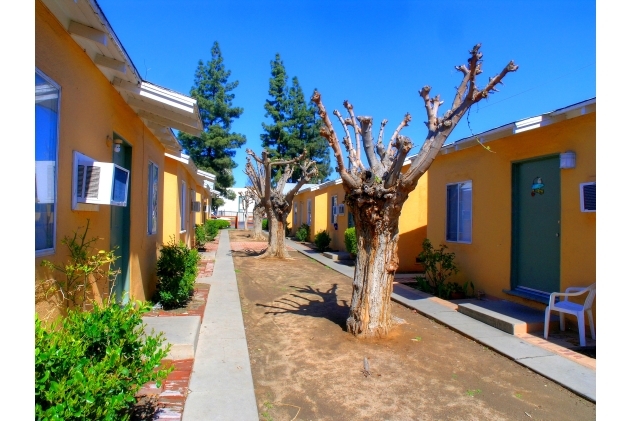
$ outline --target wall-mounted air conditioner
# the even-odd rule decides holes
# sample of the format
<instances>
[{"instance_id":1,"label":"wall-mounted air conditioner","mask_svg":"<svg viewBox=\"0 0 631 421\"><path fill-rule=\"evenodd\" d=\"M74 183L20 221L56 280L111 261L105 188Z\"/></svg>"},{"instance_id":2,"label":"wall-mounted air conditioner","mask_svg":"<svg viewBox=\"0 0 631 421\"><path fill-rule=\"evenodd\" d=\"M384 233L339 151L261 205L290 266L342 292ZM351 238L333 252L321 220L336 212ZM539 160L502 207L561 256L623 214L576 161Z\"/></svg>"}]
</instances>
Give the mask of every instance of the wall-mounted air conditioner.
<instances>
[{"instance_id":1,"label":"wall-mounted air conditioner","mask_svg":"<svg viewBox=\"0 0 631 421\"><path fill-rule=\"evenodd\" d=\"M77 203L96 204L101 204L119 206L127 206L128 187L130 176L129 170L113 163L95 161L95 160L74 150L73 155L73 181L72 185L73 209L75 209Z\"/></svg>"},{"instance_id":2,"label":"wall-mounted air conditioner","mask_svg":"<svg viewBox=\"0 0 631 421\"><path fill-rule=\"evenodd\" d=\"M344 215L345 211L345 205L343 204L339 204L338 207L337 214L340 215Z\"/></svg>"},{"instance_id":3,"label":"wall-mounted air conditioner","mask_svg":"<svg viewBox=\"0 0 631 421\"><path fill-rule=\"evenodd\" d=\"M45 204L49 204L54 203L55 195L55 161L35 161L36 201L36 203Z\"/></svg>"},{"instance_id":4,"label":"wall-mounted air conditioner","mask_svg":"<svg viewBox=\"0 0 631 421\"><path fill-rule=\"evenodd\" d=\"M192 202L192 211L195 212L201 212L201 202L197 201L193 201L195 202Z\"/></svg>"},{"instance_id":5,"label":"wall-mounted air conditioner","mask_svg":"<svg viewBox=\"0 0 631 421\"><path fill-rule=\"evenodd\" d=\"M580 183L580 200L581 212L596 212L596 182L589 182L585 183Z\"/></svg>"}]
</instances>

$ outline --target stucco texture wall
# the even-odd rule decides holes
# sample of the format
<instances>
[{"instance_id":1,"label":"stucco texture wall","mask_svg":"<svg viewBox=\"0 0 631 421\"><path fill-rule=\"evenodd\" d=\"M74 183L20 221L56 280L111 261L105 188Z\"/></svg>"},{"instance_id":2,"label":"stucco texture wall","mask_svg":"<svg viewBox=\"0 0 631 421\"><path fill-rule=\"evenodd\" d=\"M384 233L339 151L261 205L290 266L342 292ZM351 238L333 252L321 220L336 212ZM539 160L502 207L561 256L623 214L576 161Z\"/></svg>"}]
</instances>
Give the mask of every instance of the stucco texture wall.
<instances>
[{"instance_id":1,"label":"stucco texture wall","mask_svg":"<svg viewBox=\"0 0 631 421\"><path fill-rule=\"evenodd\" d=\"M98 211L71 211L72 160L74 149L98 161L112 162L113 156L112 146L107 144L106 137L116 133L132 147L130 190L131 221L130 244L130 295L136 299L147 300L155 287L156 276L157 242L162 233L147 236L147 208L148 194L147 165L150 160L162 168L164 164L164 148L152 134L147 131L143 123L84 52L40 1L36 1L35 32L35 57L36 67L61 86L59 128L57 203L55 253L43 258L57 262L65 261L67 254L61 242L64 235L69 235L80 226L84 226L90 218L90 231L88 235L102 238L96 246L103 249L110 249L110 205L100 205ZM36 280L49 276L40 267L41 258L35 258ZM36 311L41 314L48 312L49 304L43 301L36 304ZM107 293L107 288L101 287L98 294ZM159 194L159 206L162 207L162 198ZM160 186L163 181L160 176Z\"/></svg>"},{"instance_id":2,"label":"stucco texture wall","mask_svg":"<svg viewBox=\"0 0 631 421\"><path fill-rule=\"evenodd\" d=\"M542 309L545 305L506 294L501 290L511 288L511 248L512 164L524 160L558 154L570 150L576 152L576 168L559 170L561 179L560 268L560 290L570 286L587 286L596 280L596 214L580 212L579 184L596 180L596 113L591 113L489 142L492 153L477 145L437 157L428 172L428 237L434 245L446 242L446 184L472 180L472 244L448 242L448 250L456 254L456 263L461 271L453 280L462 282L469 280L490 295L519 302Z\"/></svg>"}]
</instances>

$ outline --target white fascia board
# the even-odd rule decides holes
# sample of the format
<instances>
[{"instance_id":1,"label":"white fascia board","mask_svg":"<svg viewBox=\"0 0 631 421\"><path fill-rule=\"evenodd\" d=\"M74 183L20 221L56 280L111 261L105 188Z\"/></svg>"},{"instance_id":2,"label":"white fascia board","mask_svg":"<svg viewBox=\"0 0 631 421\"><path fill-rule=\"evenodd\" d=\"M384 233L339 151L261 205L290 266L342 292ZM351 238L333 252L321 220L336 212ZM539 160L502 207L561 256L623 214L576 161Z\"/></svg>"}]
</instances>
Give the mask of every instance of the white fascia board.
<instances>
[{"instance_id":1,"label":"white fascia board","mask_svg":"<svg viewBox=\"0 0 631 421\"><path fill-rule=\"evenodd\" d=\"M543 116L545 115L541 115L514 122L514 126L513 133L516 134L541 127L547 124L547 119Z\"/></svg>"},{"instance_id":2,"label":"white fascia board","mask_svg":"<svg viewBox=\"0 0 631 421\"><path fill-rule=\"evenodd\" d=\"M197 174L209 180L214 182L216 180L216 176L214 174L204 171L198 169L197 172Z\"/></svg>"},{"instance_id":3,"label":"white fascia board","mask_svg":"<svg viewBox=\"0 0 631 421\"><path fill-rule=\"evenodd\" d=\"M180 157L167 153L165 153L165 157L181 162L187 165L189 164L189 160L185 158Z\"/></svg>"},{"instance_id":4,"label":"white fascia board","mask_svg":"<svg viewBox=\"0 0 631 421\"><path fill-rule=\"evenodd\" d=\"M581 110L581 114L587 114L595 111L595 107L590 107L596 105L596 98L592 98L592 99L580 102L567 107L562 108L549 113L551 116L555 116L563 114L571 113L572 111Z\"/></svg>"},{"instance_id":5,"label":"white fascia board","mask_svg":"<svg viewBox=\"0 0 631 421\"><path fill-rule=\"evenodd\" d=\"M194 98L178 93L167 88L162 87L146 81L142 81L141 85L141 89L159 96L163 97L167 99L181 104L189 108L194 108L197 102Z\"/></svg>"}]
</instances>

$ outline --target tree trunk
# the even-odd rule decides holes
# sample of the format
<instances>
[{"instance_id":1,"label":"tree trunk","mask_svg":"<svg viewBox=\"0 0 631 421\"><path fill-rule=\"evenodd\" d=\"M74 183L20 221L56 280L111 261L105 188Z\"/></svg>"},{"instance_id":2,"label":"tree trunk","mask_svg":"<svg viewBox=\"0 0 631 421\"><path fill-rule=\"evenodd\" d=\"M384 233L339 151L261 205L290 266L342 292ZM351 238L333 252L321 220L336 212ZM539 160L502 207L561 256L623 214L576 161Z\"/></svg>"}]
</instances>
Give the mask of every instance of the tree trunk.
<instances>
[{"instance_id":1,"label":"tree trunk","mask_svg":"<svg viewBox=\"0 0 631 421\"><path fill-rule=\"evenodd\" d=\"M264 209L261 205L260 207L255 207L253 211L253 230L252 239L257 240L261 240L266 238L262 231L262 220L265 213Z\"/></svg>"},{"instance_id":2,"label":"tree trunk","mask_svg":"<svg viewBox=\"0 0 631 421\"><path fill-rule=\"evenodd\" d=\"M347 320L347 330L355 336L368 338L375 337L386 337L393 325L391 314L391 297L395 272L398 268L398 221L400 213L400 207L385 206L376 223L375 218L377 212L373 209L363 209L353 213L356 222L357 246L357 253L355 270L353 282L353 290L349 316ZM368 216L369 211L373 212Z\"/></svg>"},{"instance_id":3,"label":"tree trunk","mask_svg":"<svg viewBox=\"0 0 631 421\"><path fill-rule=\"evenodd\" d=\"M289 212L278 213L268 212L268 225L269 235L268 248L259 258L272 257L286 259L290 258L290 256L286 249L285 242L285 222ZM273 217L269 217L270 213Z\"/></svg>"}]
</instances>

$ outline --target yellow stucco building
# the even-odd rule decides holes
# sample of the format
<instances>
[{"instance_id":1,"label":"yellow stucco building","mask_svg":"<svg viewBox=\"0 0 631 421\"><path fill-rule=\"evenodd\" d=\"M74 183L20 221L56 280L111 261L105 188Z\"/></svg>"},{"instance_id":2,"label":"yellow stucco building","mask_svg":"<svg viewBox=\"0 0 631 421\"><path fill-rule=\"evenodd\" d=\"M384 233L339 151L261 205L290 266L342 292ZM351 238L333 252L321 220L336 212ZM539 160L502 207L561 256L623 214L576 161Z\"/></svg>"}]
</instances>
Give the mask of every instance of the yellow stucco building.
<instances>
[{"instance_id":1,"label":"yellow stucco building","mask_svg":"<svg viewBox=\"0 0 631 421\"><path fill-rule=\"evenodd\" d=\"M181 157L181 148L171 128L199 136L202 128L196 101L192 98L142 80L133 64L95 1L64 2L53 0L35 0L35 6L35 121L36 125L35 256L36 281L52 276L40 265L43 259L59 263L65 262L68 254L62 239L90 222L89 237L98 236L97 248L107 250L117 247L117 265L121 270L114 291L120 298L149 299L155 289L157 260L160 246L167 238L179 217L179 191L168 188L173 171L186 179L187 189L196 193L187 195L187 224L185 233L177 231L178 237L190 244L194 234L193 226L204 219L204 207L195 206L194 202L208 203L215 177L192 168L192 162L173 164L172 156ZM36 311L41 314L51 309L47 299L36 302ZM100 296L108 291L108 285L100 285L95 295Z\"/></svg>"},{"instance_id":2,"label":"yellow stucco building","mask_svg":"<svg viewBox=\"0 0 631 421\"><path fill-rule=\"evenodd\" d=\"M469 281L489 296L518 302L540 309L545 308L550 293L572 286L588 286L596 281L596 223L595 200L596 162L596 100L592 99L551 112L505 125L478 135L453 142L443 148L404 205L399 222L399 273L416 273L422 268L415 261L424 239L429 238L433 245L445 244L456 256L455 263L461 271L449 281L463 283ZM350 226L348 212L336 205L343 204L344 194L340 179L301 190L296 196L293 205L293 233L302 222L310 225L311 242L315 233L324 229L332 236L332 250L344 250L344 231ZM413 156L405 162L403 172L409 167Z\"/></svg>"}]
</instances>

